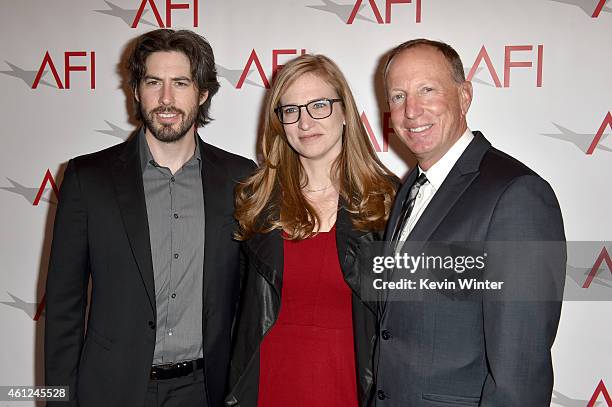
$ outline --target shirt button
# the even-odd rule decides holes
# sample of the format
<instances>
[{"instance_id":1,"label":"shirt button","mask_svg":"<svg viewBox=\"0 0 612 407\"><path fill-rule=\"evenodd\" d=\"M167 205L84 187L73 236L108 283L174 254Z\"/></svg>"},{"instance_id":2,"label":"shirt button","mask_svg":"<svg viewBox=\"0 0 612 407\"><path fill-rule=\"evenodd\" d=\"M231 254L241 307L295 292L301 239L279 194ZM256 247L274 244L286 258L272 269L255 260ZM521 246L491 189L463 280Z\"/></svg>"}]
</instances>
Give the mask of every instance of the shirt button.
<instances>
[{"instance_id":1,"label":"shirt button","mask_svg":"<svg viewBox=\"0 0 612 407\"><path fill-rule=\"evenodd\" d=\"M155 323L153 321L149 320L148 323L149 327L153 330L156 328Z\"/></svg>"},{"instance_id":2,"label":"shirt button","mask_svg":"<svg viewBox=\"0 0 612 407\"><path fill-rule=\"evenodd\" d=\"M175 177L174 176L170 178L170 180L171 182L175 182Z\"/></svg>"},{"instance_id":3,"label":"shirt button","mask_svg":"<svg viewBox=\"0 0 612 407\"><path fill-rule=\"evenodd\" d=\"M377 398L380 400L384 400L386 397L386 395L384 391L382 390L378 390L377 393Z\"/></svg>"},{"instance_id":4,"label":"shirt button","mask_svg":"<svg viewBox=\"0 0 612 407\"><path fill-rule=\"evenodd\" d=\"M173 259L178 259L179 258L179 254L177 253L175 253L173 257L175 258Z\"/></svg>"},{"instance_id":5,"label":"shirt button","mask_svg":"<svg viewBox=\"0 0 612 407\"><path fill-rule=\"evenodd\" d=\"M176 298L176 293L172 293L171 296L171 298L174 298L172 299Z\"/></svg>"},{"instance_id":6,"label":"shirt button","mask_svg":"<svg viewBox=\"0 0 612 407\"><path fill-rule=\"evenodd\" d=\"M384 330L381 332L381 336L383 340L389 340L391 337L391 335L389 331L388 330Z\"/></svg>"},{"instance_id":7,"label":"shirt button","mask_svg":"<svg viewBox=\"0 0 612 407\"><path fill-rule=\"evenodd\" d=\"M176 213L174 213L173 216L176 220L177 219L179 218L179 215Z\"/></svg>"},{"instance_id":8,"label":"shirt button","mask_svg":"<svg viewBox=\"0 0 612 407\"><path fill-rule=\"evenodd\" d=\"M173 335L173 331L171 329L168 331L168 335L171 336Z\"/></svg>"}]
</instances>

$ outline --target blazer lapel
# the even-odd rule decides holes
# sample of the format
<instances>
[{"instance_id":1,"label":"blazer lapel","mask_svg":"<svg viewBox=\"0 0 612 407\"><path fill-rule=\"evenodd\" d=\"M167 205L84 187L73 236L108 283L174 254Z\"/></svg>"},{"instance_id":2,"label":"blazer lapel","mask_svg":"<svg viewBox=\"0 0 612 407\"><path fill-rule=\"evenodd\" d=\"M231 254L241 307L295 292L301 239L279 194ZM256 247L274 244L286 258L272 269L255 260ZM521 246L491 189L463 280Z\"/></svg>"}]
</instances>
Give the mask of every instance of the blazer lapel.
<instances>
[{"instance_id":1,"label":"blazer lapel","mask_svg":"<svg viewBox=\"0 0 612 407\"><path fill-rule=\"evenodd\" d=\"M428 241L458 200L478 175L480 164L485 153L491 146L482 133L474 131L474 138L457 161L417 222L408 237L408 241L419 242L424 242ZM398 195L393 210L393 219L397 222L403 201L418 172L416 168L409 175ZM385 291L380 302L379 311L380 315L384 315L388 301L389 293ZM395 225L389 223L386 236L390 236ZM389 273L387 279L392 278Z\"/></svg>"},{"instance_id":2,"label":"blazer lapel","mask_svg":"<svg viewBox=\"0 0 612 407\"><path fill-rule=\"evenodd\" d=\"M208 268L207 265L214 264L213 258L216 257L217 241L216 236L221 228L220 219L224 209L219 197L224 195L219 192L224 188L223 181L219 179L220 170L206 146L206 144L196 135L196 139L199 144L201 157L201 177L204 207L204 253L202 297L204 305L208 287L210 287L211 272L207 272Z\"/></svg>"},{"instance_id":3,"label":"blazer lapel","mask_svg":"<svg viewBox=\"0 0 612 407\"><path fill-rule=\"evenodd\" d=\"M418 169L416 166L408 175L405 181L397 192L387 224L384 239L387 240L391 239L392 234L396 227L398 222L401 215L401 210L403 203L407 196L412 185L416 179L418 175Z\"/></svg>"},{"instance_id":4,"label":"blazer lapel","mask_svg":"<svg viewBox=\"0 0 612 407\"><path fill-rule=\"evenodd\" d=\"M474 132L474 138L453 167L439 189L434 196L421 216L408 237L412 241L427 241L442 222L457 201L478 175L479 171L480 163L486 151L490 148L490 144L480 132Z\"/></svg>"},{"instance_id":5,"label":"blazer lapel","mask_svg":"<svg viewBox=\"0 0 612 407\"><path fill-rule=\"evenodd\" d=\"M216 262L214 261L219 250L223 250L221 241L225 242L226 236L223 240L218 238L220 231L224 229L224 222L228 222L228 218L232 216L233 207L232 202L227 200L227 188L233 188L233 183L228 183L227 171L223 165L207 144L202 141L199 136L196 136L200 149L202 161L201 170L201 179L202 183L205 218L204 234L204 256L203 279L203 288L202 292L203 300L205 304L209 288L213 287L214 276L218 273L214 270L210 269ZM226 214L230 216L223 216Z\"/></svg>"},{"instance_id":6,"label":"blazer lapel","mask_svg":"<svg viewBox=\"0 0 612 407\"><path fill-rule=\"evenodd\" d=\"M386 251L382 254L386 256L394 255L393 250L395 246L391 239L394 231L401 216L403 204L410 190L418 175L418 167L415 166L408 175L396 195L386 228L384 238ZM378 294L378 314L383 315L384 314L389 294L388 290L381 290ZM384 272L383 276L386 281L390 281L392 273L393 272L389 270Z\"/></svg>"},{"instance_id":7,"label":"blazer lapel","mask_svg":"<svg viewBox=\"0 0 612 407\"><path fill-rule=\"evenodd\" d=\"M227 188L232 188L229 194L233 196L233 183L228 183L227 171L208 146L198 137L202 159L202 177L204 200L205 219L204 268L204 282L203 297L207 298L207 292L211 285L214 272L208 269L208 265L215 264L213 260L217 254L218 250L222 250L216 237L229 217L233 216L233 205L224 198L227 194ZM283 262L282 251L283 247L282 238L279 231L275 231L265 234L259 234L246 241L247 246L257 254L258 260L263 260L269 267L260 267L260 273L280 292L282 277ZM231 216L218 216L227 213Z\"/></svg>"},{"instance_id":8,"label":"blazer lapel","mask_svg":"<svg viewBox=\"0 0 612 407\"><path fill-rule=\"evenodd\" d=\"M409 235L407 240L423 242L428 240L432 234L440 224L462 194L478 174L477 172L462 174L455 167L448 175L440 188L436 193L421 216Z\"/></svg>"},{"instance_id":9,"label":"blazer lapel","mask_svg":"<svg viewBox=\"0 0 612 407\"><path fill-rule=\"evenodd\" d=\"M142 171L140 166L138 142L138 133L126 143L122 153L115 162L111 170L116 196L123 222L138 269L149 299L150 304L154 312L156 310L154 280L150 244L148 221L142 176Z\"/></svg>"}]
</instances>

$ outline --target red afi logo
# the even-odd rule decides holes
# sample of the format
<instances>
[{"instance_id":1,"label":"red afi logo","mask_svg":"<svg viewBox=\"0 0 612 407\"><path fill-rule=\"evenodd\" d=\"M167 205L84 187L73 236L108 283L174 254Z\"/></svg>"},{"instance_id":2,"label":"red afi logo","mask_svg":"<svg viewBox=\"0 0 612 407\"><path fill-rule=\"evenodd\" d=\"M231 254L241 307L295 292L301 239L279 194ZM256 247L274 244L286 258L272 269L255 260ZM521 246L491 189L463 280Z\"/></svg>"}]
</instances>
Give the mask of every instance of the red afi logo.
<instances>
[{"instance_id":1,"label":"red afi logo","mask_svg":"<svg viewBox=\"0 0 612 407\"><path fill-rule=\"evenodd\" d=\"M603 396L608 406L608 407L612 407L612 399L609 393L604 384L603 380L600 380L600 381L595 390L594 393L591 398L586 407L594 407L600 394Z\"/></svg>"},{"instance_id":2,"label":"red afi logo","mask_svg":"<svg viewBox=\"0 0 612 407\"><path fill-rule=\"evenodd\" d=\"M44 294L40 302L37 307L36 312L33 318L34 321L38 321L45 307L45 296Z\"/></svg>"},{"instance_id":3,"label":"red afi logo","mask_svg":"<svg viewBox=\"0 0 612 407\"><path fill-rule=\"evenodd\" d=\"M240 89L243 85L250 72L250 68L254 64L258 72L262 82L265 87L270 89L270 82L271 80L277 72L283 65L279 64L278 60L280 55L297 55L298 51L297 49L272 49L272 72L269 79L266 75L257 52L253 49L246 63L239 80L236 85L236 89ZM306 49L300 49L300 55L306 54Z\"/></svg>"},{"instance_id":4,"label":"red afi logo","mask_svg":"<svg viewBox=\"0 0 612 407\"><path fill-rule=\"evenodd\" d=\"M383 117L383 125L382 148L373 130L365 111L363 111L360 117L365 128L368 134L374 149L377 153L384 152L388 152L389 138L390 134L392 134L393 130L390 126L390 112L384 112Z\"/></svg>"},{"instance_id":5,"label":"red afi logo","mask_svg":"<svg viewBox=\"0 0 612 407\"><path fill-rule=\"evenodd\" d=\"M62 82L52 58L47 50L32 85L32 89L36 89L38 86L47 66L48 66L51 71L59 89L70 89L70 72L75 71L87 71L88 69L87 65L71 65L70 59L73 57L86 57L88 53L84 51L68 51L64 52L64 82ZM90 74L90 89L95 89L95 52L91 51L89 52L90 59L89 64Z\"/></svg>"},{"instance_id":6,"label":"red afi logo","mask_svg":"<svg viewBox=\"0 0 612 407\"><path fill-rule=\"evenodd\" d=\"M612 274L612 260L605 246L604 246L601 251L599 255L587 277L582 287L583 288L589 288L589 287L603 262L605 261L608 268Z\"/></svg>"},{"instance_id":7,"label":"red afi logo","mask_svg":"<svg viewBox=\"0 0 612 407\"><path fill-rule=\"evenodd\" d=\"M155 0L142 0L139 8L132 23L131 27L136 29L147 4L149 4L158 24L160 28L172 28L172 10L177 9L189 9L191 4L185 3L173 3L172 0L166 0L165 3L166 18L165 25L162 19L157 6ZM193 0L193 27L198 27L198 0Z\"/></svg>"},{"instance_id":8,"label":"red afi logo","mask_svg":"<svg viewBox=\"0 0 612 407\"><path fill-rule=\"evenodd\" d=\"M533 61L512 61L512 53L520 51L532 51L535 46L529 45L506 45L504 55L504 82L503 87L506 88L510 87L510 69L519 67L528 68L533 68ZM484 61L491 77L496 87L498 88L502 87L501 82L485 46L483 45L474 62L467 76L467 80L471 81L480 64ZM543 71L543 61L544 45L537 45L536 68L536 87L542 87Z\"/></svg>"},{"instance_id":9,"label":"red afi logo","mask_svg":"<svg viewBox=\"0 0 612 407\"><path fill-rule=\"evenodd\" d=\"M592 18L596 18L599 17L600 14L607 1L608 0L600 0L594 11L592 15Z\"/></svg>"},{"instance_id":10,"label":"red afi logo","mask_svg":"<svg viewBox=\"0 0 612 407\"><path fill-rule=\"evenodd\" d=\"M603 121L592 142L589 148L586 153L588 155L592 155L600 140L606 127L606 126L610 126L611 130L612 128L612 113L608 112Z\"/></svg>"},{"instance_id":11,"label":"red afi logo","mask_svg":"<svg viewBox=\"0 0 612 407\"><path fill-rule=\"evenodd\" d=\"M412 3L412 0L385 0L385 16L384 23L380 11L377 6L374 0L367 0L370 6L379 25L380 24L391 24L391 8L392 4L408 4ZM357 0L346 23L352 25L360 9L362 4L362 0ZM416 23L421 23L421 0L416 0Z\"/></svg>"},{"instance_id":12,"label":"red afi logo","mask_svg":"<svg viewBox=\"0 0 612 407\"><path fill-rule=\"evenodd\" d=\"M49 169L47 170L42 181L37 194L33 202L33 206L38 206L39 203L45 191L47 183L51 184L52 189L56 196L56 199L59 195L59 191L55 181Z\"/></svg>"}]
</instances>

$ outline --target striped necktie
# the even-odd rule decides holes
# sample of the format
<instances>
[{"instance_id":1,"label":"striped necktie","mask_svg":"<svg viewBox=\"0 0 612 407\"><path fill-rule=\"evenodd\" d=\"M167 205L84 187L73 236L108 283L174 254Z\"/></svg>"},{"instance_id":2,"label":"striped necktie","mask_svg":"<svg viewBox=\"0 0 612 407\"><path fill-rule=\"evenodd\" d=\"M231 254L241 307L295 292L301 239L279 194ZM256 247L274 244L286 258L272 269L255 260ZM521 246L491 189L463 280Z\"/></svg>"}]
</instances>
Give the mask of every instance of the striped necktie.
<instances>
[{"instance_id":1,"label":"striped necktie","mask_svg":"<svg viewBox=\"0 0 612 407\"><path fill-rule=\"evenodd\" d=\"M405 200L402 206L402 212L394 230L391 241L398 242L405 225L408 220L413 209L415 204L416 198L420 189L424 184L428 182L427 178L425 173L421 173L413 184L406 199Z\"/></svg>"}]
</instances>

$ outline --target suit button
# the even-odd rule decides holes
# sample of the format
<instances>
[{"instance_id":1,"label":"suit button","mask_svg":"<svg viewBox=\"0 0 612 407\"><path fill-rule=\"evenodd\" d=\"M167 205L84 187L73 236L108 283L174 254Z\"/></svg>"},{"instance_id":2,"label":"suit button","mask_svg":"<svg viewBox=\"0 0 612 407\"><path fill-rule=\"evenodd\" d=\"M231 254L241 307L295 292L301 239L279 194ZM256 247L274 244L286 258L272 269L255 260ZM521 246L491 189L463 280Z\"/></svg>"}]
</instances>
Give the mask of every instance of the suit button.
<instances>
[{"instance_id":1,"label":"suit button","mask_svg":"<svg viewBox=\"0 0 612 407\"><path fill-rule=\"evenodd\" d=\"M382 390L378 390L377 393L377 398L380 400L384 400L386 397L386 395L384 391Z\"/></svg>"},{"instance_id":2,"label":"suit button","mask_svg":"<svg viewBox=\"0 0 612 407\"><path fill-rule=\"evenodd\" d=\"M389 331L388 330L384 330L381 332L381 336L383 340L389 340L391 337L391 335Z\"/></svg>"},{"instance_id":3,"label":"suit button","mask_svg":"<svg viewBox=\"0 0 612 407\"><path fill-rule=\"evenodd\" d=\"M155 329L156 327L154 322L150 320L149 322L148 320L148 324L151 329Z\"/></svg>"}]
</instances>

